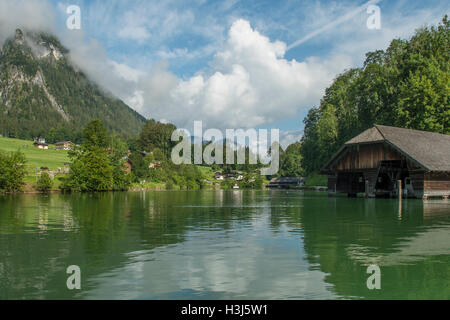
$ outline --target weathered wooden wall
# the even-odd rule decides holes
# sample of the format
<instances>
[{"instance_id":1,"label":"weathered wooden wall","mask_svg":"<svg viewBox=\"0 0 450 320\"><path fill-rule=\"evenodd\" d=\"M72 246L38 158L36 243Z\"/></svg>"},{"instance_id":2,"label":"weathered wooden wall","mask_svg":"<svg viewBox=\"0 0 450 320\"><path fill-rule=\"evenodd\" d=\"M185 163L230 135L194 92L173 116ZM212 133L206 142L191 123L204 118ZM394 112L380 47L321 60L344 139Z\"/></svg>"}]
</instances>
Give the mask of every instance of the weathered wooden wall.
<instances>
[{"instance_id":1,"label":"weathered wooden wall","mask_svg":"<svg viewBox=\"0 0 450 320\"><path fill-rule=\"evenodd\" d=\"M337 179L337 175L328 175L328 189L329 193L333 193L336 192Z\"/></svg>"},{"instance_id":2,"label":"weathered wooden wall","mask_svg":"<svg viewBox=\"0 0 450 320\"><path fill-rule=\"evenodd\" d=\"M338 173L337 177L336 190L339 193L347 193L354 194L366 191L365 190L365 184L364 175L361 173L351 173L341 172L343 173Z\"/></svg>"},{"instance_id":3,"label":"weathered wooden wall","mask_svg":"<svg viewBox=\"0 0 450 320\"><path fill-rule=\"evenodd\" d=\"M418 198L422 198L424 194L424 172L410 172L410 176L413 189L414 189L414 193L417 199Z\"/></svg>"},{"instance_id":4,"label":"weathered wooden wall","mask_svg":"<svg viewBox=\"0 0 450 320\"><path fill-rule=\"evenodd\" d=\"M365 169L373 169L378 168L380 161L387 160L404 160L405 158L399 153L388 146L382 143L375 143L377 144L358 145L354 146L350 146L347 153L338 161L336 168L337 171L349 171Z\"/></svg>"},{"instance_id":5,"label":"weathered wooden wall","mask_svg":"<svg viewBox=\"0 0 450 320\"><path fill-rule=\"evenodd\" d=\"M438 195L436 196L443 195L450 195L450 173L441 172L443 173L424 173L424 194L431 196Z\"/></svg>"}]
</instances>

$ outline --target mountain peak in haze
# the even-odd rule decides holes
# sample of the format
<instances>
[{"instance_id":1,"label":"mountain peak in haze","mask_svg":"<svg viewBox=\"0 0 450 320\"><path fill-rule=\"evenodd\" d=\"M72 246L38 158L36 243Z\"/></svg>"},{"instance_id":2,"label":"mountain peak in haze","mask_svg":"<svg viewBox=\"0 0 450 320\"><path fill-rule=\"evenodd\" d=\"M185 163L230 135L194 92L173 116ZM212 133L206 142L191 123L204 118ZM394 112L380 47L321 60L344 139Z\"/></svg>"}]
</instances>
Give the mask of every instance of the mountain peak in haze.
<instances>
[{"instance_id":1,"label":"mountain peak in haze","mask_svg":"<svg viewBox=\"0 0 450 320\"><path fill-rule=\"evenodd\" d=\"M16 29L15 34L15 41L21 44L22 42L23 44L24 39L24 35L21 29Z\"/></svg>"},{"instance_id":2,"label":"mountain peak in haze","mask_svg":"<svg viewBox=\"0 0 450 320\"><path fill-rule=\"evenodd\" d=\"M145 121L143 117L129 107L122 101L105 92L72 64L68 56L69 52L55 36L42 32L33 32L17 29L14 36L7 40L0 51L0 113L4 116L0 122L0 134L7 136L23 138L31 138L37 136L47 136L51 130L63 130L68 132L79 133L88 122L94 119L101 119L110 131L126 136L136 135Z\"/></svg>"}]
</instances>

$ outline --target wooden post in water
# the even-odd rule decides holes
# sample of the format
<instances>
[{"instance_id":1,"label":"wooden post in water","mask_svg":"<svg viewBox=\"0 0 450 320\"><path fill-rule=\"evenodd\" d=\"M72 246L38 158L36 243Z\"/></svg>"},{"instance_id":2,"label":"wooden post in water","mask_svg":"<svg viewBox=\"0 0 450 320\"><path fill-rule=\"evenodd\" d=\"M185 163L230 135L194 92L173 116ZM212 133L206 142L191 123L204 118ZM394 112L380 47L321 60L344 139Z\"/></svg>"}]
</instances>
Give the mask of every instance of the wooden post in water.
<instances>
[{"instance_id":1,"label":"wooden post in water","mask_svg":"<svg viewBox=\"0 0 450 320\"><path fill-rule=\"evenodd\" d=\"M369 181L367 178L365 181L365 197L368 198L369 196Z\"/></svg>"},{"instance_id":2,"label":"wooden post in water","mask_svg":"<svg viewBox=\"0 0 450 320\"><path fill-rule=\"evenodd\" d=\"M399 216L398 216L401 221L402 213L402 180L398 180L397 183L398 187L399 203Z\"/></svg>"}]
</instances>

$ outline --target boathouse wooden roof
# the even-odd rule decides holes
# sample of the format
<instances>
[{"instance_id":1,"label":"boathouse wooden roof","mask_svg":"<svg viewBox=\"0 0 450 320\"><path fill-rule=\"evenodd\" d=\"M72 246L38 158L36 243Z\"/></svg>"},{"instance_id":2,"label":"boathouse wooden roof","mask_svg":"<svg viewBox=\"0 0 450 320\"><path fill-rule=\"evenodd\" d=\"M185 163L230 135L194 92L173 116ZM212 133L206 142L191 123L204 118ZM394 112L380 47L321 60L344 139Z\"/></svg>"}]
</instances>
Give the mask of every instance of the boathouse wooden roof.
<instances>
[{"instance_id":1,"label":"boathouse wooden roof","mask_svg":"<svg viewBox=\"0 0 450 320\"><path fill-rule=\"evenodd\" d=\"M323 168L321 172L326 172L329 167L341 154L344 150L353 145L380 143L386 143L408 158L415 162L426 171L445 172L450 172L450 135L387 126L379 125L375 125L374 127L367 130L347 142L333 157Z\"/></svg>"}]
</instances>

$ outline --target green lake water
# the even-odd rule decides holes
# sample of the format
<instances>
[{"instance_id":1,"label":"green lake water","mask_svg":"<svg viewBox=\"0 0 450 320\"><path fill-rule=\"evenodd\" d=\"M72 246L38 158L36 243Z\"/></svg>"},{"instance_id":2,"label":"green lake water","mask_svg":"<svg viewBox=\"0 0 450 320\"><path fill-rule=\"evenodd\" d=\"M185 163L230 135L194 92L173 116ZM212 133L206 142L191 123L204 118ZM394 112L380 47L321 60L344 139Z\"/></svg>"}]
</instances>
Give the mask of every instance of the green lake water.
<instances>
[{"instance_id":1,"label":"green lake water","mask_svg":"<svg viewBox=\"0 0 450 320\"><path fill-rule=\"evenodd\" d=\"M0 196L0 299L450 299L450 200L404 200L400 206L397 199L368 199L328 198L326 193L262 190L258 191L182 191L57 195L32 195ZM66 268L75 264L81 268L81 290L68 290ZM377 264L381 271L381 290L367 289L367 266Z\"/></svg>"}]
</instances>

